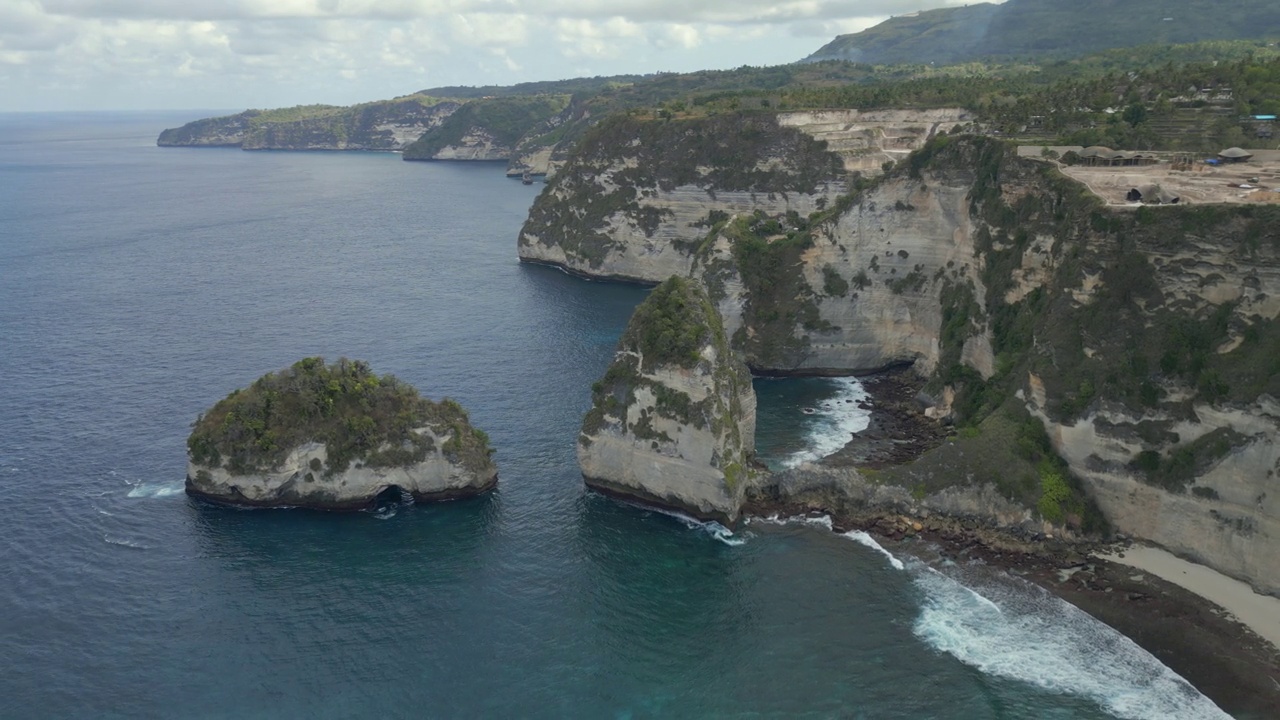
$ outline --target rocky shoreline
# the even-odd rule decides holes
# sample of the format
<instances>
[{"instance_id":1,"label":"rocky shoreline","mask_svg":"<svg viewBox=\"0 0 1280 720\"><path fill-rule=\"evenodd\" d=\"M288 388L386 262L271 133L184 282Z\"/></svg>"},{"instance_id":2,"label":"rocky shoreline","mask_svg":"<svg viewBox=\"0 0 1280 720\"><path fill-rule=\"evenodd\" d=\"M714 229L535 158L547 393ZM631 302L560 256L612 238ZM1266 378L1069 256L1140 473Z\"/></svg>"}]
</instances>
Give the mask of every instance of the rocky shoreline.
<instances>
[{"instance_id":1,"label":"rocky shoreline","mask_svg":"<svg viewBox=\"0 0 1280 720\"><path fill-rule=\"evenodd\" d=\"M1280 651L1212 602L1183 588L1133 568L1094 556L1103 550L1122 552L1127 543L1068 542L1011 533L967 518L911 517L869 509L859 512L831 513L797 505L756 502L748 507L751 517L788 517L830 515L834 532L865 531L893 555L914 557L929 563L982 563L1030 581L1125 635L1237 719L1273 718L1275 708L1280 707Z\"/></svg>"},{"instance_id":2,"label":"rocky shoreline","mask_svg":"<svg viewBox=\"0 0 1280 720\"><path fill-rule=\"evenodd\" d=\"M1115 543L1057 538L1019 528L1003 528L985 519L944 516L936 513L904 514L895 509L871 507L819 507L756 495L744 510L752 517L790 517L818 513L830 516L835 531L864 530L891 552L931 562L982 563L1034 583L1108 625L1135 642L1236 718L1272 718L1280 703L1280 650L1214 603L1186 589L1128 566L1099 558L1098 554L1123 552L1129 541ZM821 462L819 466L881 468L910 462L945 439L950 431L924 415L917 398L923 382L908 367L865 378L862 382L872 398L873 412L869 429L853 437L846 447Z\"/></svg>"},{"instance_id":3,"label":"rocky shoreline","mask_svg":"<svg viewBox=\"0 0 1280 720\"><path fill-rule=\"evenodd\" d=\"M910 462L939 444L948 436L950 429L925 416L918 399L925 382L910 366L899 366L859 379L871 401L863 408L872 410L868 428L854 435L844 447L824 460L822 464L834 467L852 467L880 469Z\"/></svg>"}]
</instances>

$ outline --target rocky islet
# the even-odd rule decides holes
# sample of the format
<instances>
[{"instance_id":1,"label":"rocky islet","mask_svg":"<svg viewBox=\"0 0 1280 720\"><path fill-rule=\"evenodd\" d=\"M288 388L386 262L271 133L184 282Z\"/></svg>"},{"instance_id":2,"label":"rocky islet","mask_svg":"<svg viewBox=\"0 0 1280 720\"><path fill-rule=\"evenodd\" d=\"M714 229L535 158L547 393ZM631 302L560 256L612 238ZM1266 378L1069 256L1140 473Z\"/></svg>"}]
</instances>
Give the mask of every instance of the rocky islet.
<instances>
[{"instance_id":1,"label":"rocky islet","mask_svg":"<svg viewBox=\"0 0 1280 720\"><path fill-rule=\"evenodd\" d=\"M327 365L321 358L306 358L281 371L268 374L215 404L197 420L188 441L187 494L227 505L258 507L299 507L326 510L354 510L371 508L387 497L397 502L403 492L420 501L455 499L480 494L496 486L497 472L486 434L471 425L464 409L449 398L437 403L421 397L415 389L392 376L374 374L367 363L343 359Z\"/></svg>"}]
</instances>

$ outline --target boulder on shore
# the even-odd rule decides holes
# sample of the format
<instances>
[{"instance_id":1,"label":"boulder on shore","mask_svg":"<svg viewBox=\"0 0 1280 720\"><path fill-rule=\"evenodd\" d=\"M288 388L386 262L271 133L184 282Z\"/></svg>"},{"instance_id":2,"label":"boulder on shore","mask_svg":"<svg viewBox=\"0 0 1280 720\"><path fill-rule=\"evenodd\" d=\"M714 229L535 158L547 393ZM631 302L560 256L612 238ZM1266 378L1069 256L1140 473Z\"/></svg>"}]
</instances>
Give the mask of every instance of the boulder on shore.
<instances>
[{"instance_id":1,"label":"boulder on shore","mask_svg":"<svg viewBox=\"0 0 1280 720\"><path fill-rule=\"evenodd\" d=\"M438 403L422 398L414 388L390 375L376 376L365 362L342 359L327 366L322 358L307 358L286 369L263 376L248 387L234 391L198 418L188 439L187 494L230 505L261 507L303 507L328 510L355 510L373 507L384 493L408 493L417 501L445 500L480 494L496 486L497 473L486 433L471 426L465 409L449 398Z\"/></svg>"}]
</instances>

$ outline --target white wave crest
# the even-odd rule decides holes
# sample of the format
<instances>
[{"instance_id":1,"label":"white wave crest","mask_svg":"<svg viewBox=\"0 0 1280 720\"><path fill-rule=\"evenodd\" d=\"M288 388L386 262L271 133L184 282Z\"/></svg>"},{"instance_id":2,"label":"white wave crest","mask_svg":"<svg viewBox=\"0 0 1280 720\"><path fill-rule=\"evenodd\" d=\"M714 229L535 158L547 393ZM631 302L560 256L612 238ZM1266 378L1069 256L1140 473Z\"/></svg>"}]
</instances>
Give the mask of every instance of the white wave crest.
<instances>
[{"instance_id":1,"label":"white wave crest","mask_svg":"<svg viewBox=\"0 0 1280 720\"><path fill-rule=\"evenodd\" d=\"M715 521L701 521L679 513L662 511L678 520L688 528L701 531L706 533L715 539L727 545L734 546L740 546L746 544L746 537L737 535L727 527Z\"/></svg>"},{"instance_id":2,"label":"white wave crest","mask_svg":"<svg viewBox=\"0 0 1280 720\"><path fill-rule=\"evenodd\" d=\"M1019 680L1053 692L1089 697L1114 715L1134 720L1200 720L1229 717L1191 685L1129 639L1066 602L1024 581L1007 576L979 584L980 593L936 570L926 568L913 580L925 593L922 611L912 630L928 645L988 674Z\"/></svg>"},{"instance_id":3,"label":"white wave crest","mask_svg":"<svg viewBox=\"0 0 1280 720\"><path fill-rule=\"evenodd\" d=\"M903 562L883 547L873 538L865 532L854 530L842 534L842 536L874 550L885 556L888 560L891 566L897 570L904 570L905 566Z\"/></svg>"},{"instance_id":4,"label":"white wave crest","mask_svg":"<svg viewBox=\"0 0 1280 720\"><path fill-rule=\"evenodd\" d=\"M109 544L136 549L151 549L149 545L125 538L121 538L108 535L103 535L103 541Z\"/></svg>"},{"instance_id":5,"label":"white wave crest","mask_svg":"<svg viewBox=\"0 0 1280 720\"><path fill-rule=\"evenodd\" d=\"M833 531L833 521L830 515L819 515L815 516L805 515L796 515L783 518L776 514L765 517L747 518L747 524L754 522L771 525L782 525L797 524L814 526Z\"/></svg>"},{"instance_id":6,"label":"white wave crest","mask_svg":"<svg viewBox=\"0 0 1280 720\"><path fill-rule=\"evenodd\" d=\"M140 481L134 484L126 496L130 498L163 498L178 495L184 493L184 487L183 483L145 483Z\"/></svg>"},{"instance_id":7,"label":"white wave crest","mask_svg":"<svg viewBox=\"0 0 1280 720\"><path fill-rule=\"evenodd\" d=\"M864 430L869 426L871 413L859 406L870 397L866 390L856 378L833 378L838 387L835 394L810 412L806 408L806 413L816 418L809 432L808 447L785 458L781 463L785 467L796 467L806 462L814 462L835 453L845 446L853 435Z\"/></svg>"},{"instance_id":8,"label":"white wave crest","mask_svg":"<svg viewBox=\"0 0 1280 720\"><path fill-rule=\"evenodd\" d=\"M702 521L674 510L640 505L634 505L644 510L658 513L676 519L688 529L702 531L719 541L731 546L740 546L746 543L748 535L739 536L726 526L714 521Z\"/></svg>"}]
</instances>

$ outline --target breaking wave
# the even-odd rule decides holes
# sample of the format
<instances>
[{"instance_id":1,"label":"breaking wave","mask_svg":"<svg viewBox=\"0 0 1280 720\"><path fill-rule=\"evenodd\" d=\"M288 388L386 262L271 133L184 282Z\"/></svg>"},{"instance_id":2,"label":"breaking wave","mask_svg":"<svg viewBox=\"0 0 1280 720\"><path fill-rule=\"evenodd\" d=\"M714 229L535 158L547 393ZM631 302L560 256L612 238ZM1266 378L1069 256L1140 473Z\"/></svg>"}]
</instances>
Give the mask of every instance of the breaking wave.
<instances>
[{"instance_id":1,"label":"breaking wave","mask_svg":"<svg viewBox=\"0 0 1280 720\"><path fill-rule=\"evenodd\" d=\"M783 467L796 467L806 462L817 461L842 449L850 440L851 436L866 429L870 422L871 412L861 407L870 397L856 377L831 379L838 389L834 395L813 408L805 408L801 411L814 418L808 432L807 447L788 456L781 463Z\"/></svg>"},{"instance_id":2,"label":"breaking wave","mask_svg":"<svg viewBox=\"0 0 1280 720\"><path fill-rule=\"evenodd\" d=\"M677 511L631 503L627 503L646 511L653 512L673 518L689 529L704 532L715 539L727 545L734 546L745 545L748 535L739 535L720 523L713 521L701 521Z\"/></svg>"},{"instance_id":3,"label":"breaking wave","mask_svg":"<svg viewBox=\"0 0 1280 720\"><path fill-rule=\"evenodd\" d=\"M109 535L103 535L103 541L109 544L140 550L150 549L151 546L143 543L125 538L122 538Z\"/></svg>"},{"instance_id":4,"label":"breaking wave","mask_svg":"<svg viewBox=\"0 0 1280 720\"><path fill-rule=\"evenodd\" d=\"M885 556L888 560L891 566L897 570L905 570L904 563L883 547L873 538L865 532L856 530L843 533L842 536L874 550Z\"/></svg>"},{"instance_id":5,"label":"breaking wave","mask_svg":"<svg viewBox=\"0 0 1280 720\"><path fill-rule=\"evenodd\" d=\"M988 674L1018 680L1052 692L1087 697L1119 717L1135 720L1199 720L1229 717L1191 685L1129 639L1066 602L1029 583L1004 574L975 583L976 590L943 573L923 565L913 581L924 593L922 610L913 627L914 634L930 646Z\"/></svg>"},{"instance_id":6,"label":"breaking wave","mask_svg":"<svg viewBox=\"0 0 1280 720\"><path fill-rule=\"evenodd\" d=\"M163 498L183 494L185 485L181 482L159 483L146 483L139 481L133 484L126 497L133 498Z\"/></svg>"}]
</instances>

